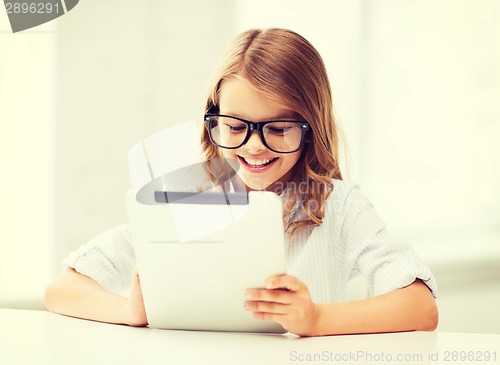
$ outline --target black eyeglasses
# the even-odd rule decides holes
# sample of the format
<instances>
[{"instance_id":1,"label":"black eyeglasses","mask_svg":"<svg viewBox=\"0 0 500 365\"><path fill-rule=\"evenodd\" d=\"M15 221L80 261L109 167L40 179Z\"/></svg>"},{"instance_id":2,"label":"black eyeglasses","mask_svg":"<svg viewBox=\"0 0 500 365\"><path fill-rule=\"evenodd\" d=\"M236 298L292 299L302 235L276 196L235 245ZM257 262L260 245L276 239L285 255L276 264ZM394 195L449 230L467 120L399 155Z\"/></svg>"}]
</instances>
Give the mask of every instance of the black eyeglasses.
<instances>
[{"instance_id":1,"label":"black eyeglasses","mask_svg":"<svg viewBox=\"0 0 500 365\"><path fill-rule=\"evenodd\" d=\"M222 148L231 149L239 148L245 144L254 130L259 133L262 143L270 150L279 153L290 153L298 151L303 145L305 135L310 128L310 124L305 121L287 120L276 120L260 122L254 122L232 116L218 114L206 113L204 118L210 139L214 145Z\"/></svg>"}]
</instances>

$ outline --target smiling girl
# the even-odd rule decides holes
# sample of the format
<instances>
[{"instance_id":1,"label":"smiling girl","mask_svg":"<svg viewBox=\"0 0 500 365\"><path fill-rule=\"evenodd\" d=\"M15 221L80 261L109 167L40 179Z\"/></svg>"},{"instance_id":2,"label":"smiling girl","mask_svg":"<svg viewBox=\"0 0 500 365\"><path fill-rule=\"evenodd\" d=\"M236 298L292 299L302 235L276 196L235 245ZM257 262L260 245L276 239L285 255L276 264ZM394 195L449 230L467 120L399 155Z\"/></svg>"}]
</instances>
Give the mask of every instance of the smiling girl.
<instances>
[{"instance_id":1,"label":"smiling girl","mask_svg":"<svg viewBox=\"0 0 500 365\"><path fill-rule=\"evenodd\" d=\"M239 162L238 179L233 179L234 189L275 191L283 200L286 243L287 274L269 278L260 289L248 289L242 306L259 319L275 321L290 332L304 336L422 330L435 330L438 320L437 309L434 298L437 292L435 281L429 269L419 261L411 247L393 240L371 204L355 185L344 182L338 164L338 134L333 109L330 85L322 59L313 46L301 36L289 30L272 28L265 30L249 30L239 35L232 44L214 77L206 104L205 124L202 135L202 144L206 159L225 157ZM101 234L64 260L68 268L47 288L45 300L48 309L62 314L101 321L139 326L147 324L138 275L134 268L135 262L128 225ZM368 284L368 299L345 302L348 282L361 273ZM128 299L114 293L130 287Z\"/></svg>"}]
</instances>

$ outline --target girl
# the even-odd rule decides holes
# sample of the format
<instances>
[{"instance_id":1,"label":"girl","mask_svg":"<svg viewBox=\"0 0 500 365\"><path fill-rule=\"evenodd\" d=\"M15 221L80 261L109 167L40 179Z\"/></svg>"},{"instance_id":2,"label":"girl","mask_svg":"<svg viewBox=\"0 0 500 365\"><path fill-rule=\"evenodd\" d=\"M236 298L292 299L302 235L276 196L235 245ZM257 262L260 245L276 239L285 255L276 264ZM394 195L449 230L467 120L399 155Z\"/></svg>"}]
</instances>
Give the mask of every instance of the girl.
<instances>
[{"instance_id":1,"label":"girl","mask_svg":"<svg viewBox=\"0 0 500 365\"><path fill-rule=\"evenodd\" d=\"M239 164L237 189L274 191L283 198L285 231L287 239L287 274L269 278L262 289L248 289L243 306L257 318L277 322L290 332L304 336L420 330L433 330L437 327L436 285L431 273L418 259L411 248L393 241L372 206L356 186L343 182L338 163L338 136L333 110L330 86L322 59L313 46L300 35L285 29L248 30L235 39L212 82L206 105L205 126L202 135L202 145L207 159L223 157L236 160ZM48 309L63 314L100 321L140 326L147 324L138 274L134 269L135 262L128 225L101 234L64 260L68 268L46 289L45 302ZM369 286L369 298L351 302L344 302L347 283L361 273ZM128 299L115 293L130 287Z\"/></svg>"}]
</instances>

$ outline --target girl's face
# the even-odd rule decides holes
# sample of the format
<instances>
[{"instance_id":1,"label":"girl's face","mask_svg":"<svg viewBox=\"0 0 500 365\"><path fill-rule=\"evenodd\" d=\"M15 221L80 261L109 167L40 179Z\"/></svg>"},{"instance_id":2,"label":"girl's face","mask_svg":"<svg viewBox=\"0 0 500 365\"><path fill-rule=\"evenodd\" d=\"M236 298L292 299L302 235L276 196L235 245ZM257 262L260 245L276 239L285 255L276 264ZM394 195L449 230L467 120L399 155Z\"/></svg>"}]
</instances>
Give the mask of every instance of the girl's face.
<instances>
[{"instance_id":1,"label":"girl's face","mask_svg":"<svg viewBox=\"0 0 500 365\"><path fill-rule=\"evenodd\" d=\"M221 149L224 157L236 160L239 164L238 174L249 190L267 190L280 192L293 175L293 168L299 159L302 149L292 153L281 154L267 149L263 143L258 132L253 131L247 142L238 149ZM271 120L300 120L300 116L292 110L283 107L263 95L245 79L240 77L235 77L222 82L219 93L219 102L220 114L229 115L256 122Z\"/></svg>"}]
</instances>

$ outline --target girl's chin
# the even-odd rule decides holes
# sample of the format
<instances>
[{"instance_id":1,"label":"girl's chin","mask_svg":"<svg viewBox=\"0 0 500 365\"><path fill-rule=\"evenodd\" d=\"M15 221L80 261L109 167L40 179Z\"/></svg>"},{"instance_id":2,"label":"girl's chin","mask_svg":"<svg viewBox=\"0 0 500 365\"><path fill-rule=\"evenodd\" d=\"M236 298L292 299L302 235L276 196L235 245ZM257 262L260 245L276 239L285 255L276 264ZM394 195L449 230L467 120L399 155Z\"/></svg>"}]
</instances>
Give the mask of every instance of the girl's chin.
<instances>
[{"instance_id":1,"label":"girl's chin","mask_svg":"<svg viewBox=\"0 0 500 365\"><path fill-rule=\"evenodd\" d=\"M240 176L241 179L246 186L247 191L253 190L260 191L274 191L277 193L281 192L283 189L283 183L280 181L266 181L254 179L249 179L245 177Z\"/></svg>"},{"instance_id":2,"label":"girl's chin","mask_svg":"<svg viewBox=\"0 0 500 365\"><path fill-rule=\"evenodd\" d=\"M243 182L249 190L264 190L273 183L269 182L247 176L242 176L239 174L240 177Z\"/></svg>"},{"instance_id":3,"label":"girl's chin","mask_svg":"<svg viewBox=\"0 0 500 365\"><path fill-rule=\"evenodd\" d=\"M257 191L264 190L272 183L267 183L257 184L250 182L244 181L245 184L247 188L247 190L255 190Z\"/></svg>"}]
</instances>

